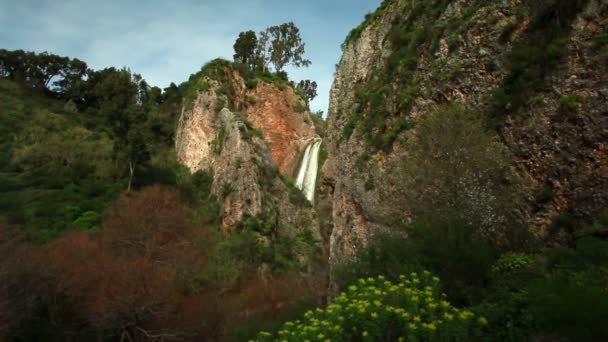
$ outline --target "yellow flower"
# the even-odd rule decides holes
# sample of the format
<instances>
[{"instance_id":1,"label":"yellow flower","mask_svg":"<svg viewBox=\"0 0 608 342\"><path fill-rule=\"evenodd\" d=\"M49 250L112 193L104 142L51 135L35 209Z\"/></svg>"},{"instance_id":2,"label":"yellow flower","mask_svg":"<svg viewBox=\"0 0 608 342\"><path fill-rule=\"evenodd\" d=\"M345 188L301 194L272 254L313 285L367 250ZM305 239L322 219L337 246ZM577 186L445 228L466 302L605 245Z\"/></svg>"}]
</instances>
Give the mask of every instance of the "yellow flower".
<instances>
[{"instance_id":1,"label":"yellow flower","mask_svg":"<svg viewBox=\"0 0 608 342\"><path fill-rule=\"evenodd\" d=\"M370 334L366 331L364 331L362 334L363 337L366 337Z\"/></svg>"}]
</instances>

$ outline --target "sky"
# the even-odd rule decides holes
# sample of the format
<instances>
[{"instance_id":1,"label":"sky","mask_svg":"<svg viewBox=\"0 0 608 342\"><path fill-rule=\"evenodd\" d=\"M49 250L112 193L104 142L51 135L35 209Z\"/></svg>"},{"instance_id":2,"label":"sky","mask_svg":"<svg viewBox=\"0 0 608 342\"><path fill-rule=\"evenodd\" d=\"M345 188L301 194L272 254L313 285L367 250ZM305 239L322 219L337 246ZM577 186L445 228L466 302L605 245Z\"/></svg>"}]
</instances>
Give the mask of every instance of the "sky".
<instances>
[{"instance_id":1,"label":"sky","mask_svg":"<svg viewBox=\"0 0 608 342\"><path fill-rule=\"evenodd\" d=\"M174 82L178 84L188 79L189 75L198 71L204 63L218 57L232 59L234 41L240 32L250 30L258 32L269 26L292 21L299 27L302 38L306 45L305 57L313 62L309 68L287 69L292 80L310 79L318 83L318 96L311 104L311 109L327 111L330 89L336 65L341 57L341 44L350 30L362 22L364 15L378 7L380 0L192 0L0 0L0 48L52 53L82 59L94 70L110 67L129 67L133 72L141 74L149 84L163 88Z\"/></svg>"}]
</instances>

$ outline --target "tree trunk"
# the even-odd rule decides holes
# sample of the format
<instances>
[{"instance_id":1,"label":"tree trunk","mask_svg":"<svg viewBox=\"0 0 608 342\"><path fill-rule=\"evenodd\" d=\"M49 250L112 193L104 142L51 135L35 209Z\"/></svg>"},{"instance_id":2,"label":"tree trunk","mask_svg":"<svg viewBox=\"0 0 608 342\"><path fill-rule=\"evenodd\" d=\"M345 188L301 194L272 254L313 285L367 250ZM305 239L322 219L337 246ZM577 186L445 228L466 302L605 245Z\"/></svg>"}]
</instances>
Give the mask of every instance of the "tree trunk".
<instances>
[{"instance_id":1,"label":"tree trunk","mask_svg":"<svg viewBox=\"0 0 608 342\"><path fill-rule=\"evenodd\" d=\"M132 162L130 160L129 163L129 177L128 184L127 193L130 193L131 189L132 180L134 175L134 167Z\"/></svg>"}]
</instances>

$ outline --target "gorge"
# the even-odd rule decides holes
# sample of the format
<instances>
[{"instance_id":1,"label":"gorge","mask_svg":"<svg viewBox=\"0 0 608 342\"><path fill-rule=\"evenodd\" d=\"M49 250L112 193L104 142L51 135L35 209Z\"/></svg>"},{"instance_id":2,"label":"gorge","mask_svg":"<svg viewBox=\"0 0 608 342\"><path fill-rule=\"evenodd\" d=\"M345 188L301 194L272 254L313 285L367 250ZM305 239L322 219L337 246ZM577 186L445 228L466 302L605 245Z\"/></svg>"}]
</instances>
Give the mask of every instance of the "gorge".
<instances>
[{"instance_id":1,"label":"gorge","mask_svg":"<svg viewBox=\"0 0 608 342\"><path fill-rule=\"evenodd\" d=\"M183 82L160 90L127 68L91 69L80 60L48 54L0 49L0 341L417 341L608 341L608 149L608 1L602 0L385 0L345 37L331 87L328 113L311 111L317 84L310 80L293 81L294 68L309 66L299 28L292 22L237 34L232 60L217 58L206 63Z\"/></svg>"}]
</instances>

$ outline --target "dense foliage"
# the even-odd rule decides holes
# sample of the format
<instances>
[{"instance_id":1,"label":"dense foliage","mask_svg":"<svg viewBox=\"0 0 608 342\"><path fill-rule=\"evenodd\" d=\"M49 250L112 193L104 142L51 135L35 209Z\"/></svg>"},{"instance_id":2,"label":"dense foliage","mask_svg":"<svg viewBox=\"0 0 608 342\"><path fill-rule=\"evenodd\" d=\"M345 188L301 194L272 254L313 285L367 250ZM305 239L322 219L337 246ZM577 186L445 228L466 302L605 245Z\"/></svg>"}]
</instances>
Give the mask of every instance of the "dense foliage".
<instances>
[{"instance_id":1,"label":"dense foliage","mask_svg":"<svg viewBox=\"0 0 608 342\"><path fill-rule=\"evenodd\" d=\"M257 336L258 341L371 341L473 341L481 335L482 328L487 324L487 320L467 310L454 307L446 300L446 295L441 293L439 287L439 278L432 276L430 272L424 270L420 275L414 272L408 277L401 275L395 284L381 275L376 278L361 278L354 284L348 286L348 290L337 296L327 308L308 311L299 319L287 322L277 331L276 336L268 332L262 332Z\"/></svg>"},{"instance_id":2,"label":"dense foliage","mask_svg":"<svg viewBox=\"0 0 608 342\"><path fill-rule=\"evenodd\" d=\"M249 70L268 71L268 67L271 63L275 68L275 72L279 73L283 72L286 66L291 65L298 67L302 66L307 67L312 63L303 57L305 50L305 44L302 40L299 29L293 22L289 22L278 25L271 26L257 35L252 31L241 32L234 45L234 60L247 66Z\"/></svg>"},{"instance_id":3,"label":"dense foliage","mask_svg":"<svg viewBox=\"0 0 608 342\"><path fill-rule=\"evenodd\" d=\"M149 86L140 76L125 69L86 70L66 88L41 89L37 74L26 78L29 82L20 82L18 73L3 71L0 88L0 257L0 339L27 341L48 340L88 340L229 339L232 335L247 334L231 327L242 326L245 332L250 321L261 327L272 323L276 317L318 304L322 280L297 273L310 267L302 261L319 250L310 234L288 234L289 227L278 228L271 208L258 216L245 218L233 232L225 232L220 226L220 203L211 193L213 175L208 172L191 173L188 169L177 164L173 151L175 124L182 107L207 86L204 75L223 83L224 97L231 98L234 90L229 88L228 76L239 67L229 61L215 60L203 67L201 72L179 86L172 84L164 90ZM287 84L286 75L244 70L244 74L282 84ZM300 202L302 195L294 189L293 200ZM27 53L28 58L38 59L37 54ZM251 134L262 134L252 128ZM2 58L2 68L8 65Z\"/></svg>"},{"instance_id":4,"label":"dense foliage","mask_svg":"<svg viewBox=\"0 0 608 342\"><path fill-rule=\"evenodd\" d=\"M77 74L59 73L70 80L68 89L56 87L49 91L40 92L39 83L30 76L27 83L13 82L16 74L6 73L0 83L2 133L0 176L2 183L0 191L0 216L3 222L23 225L31 238L42 242L57 236L66 228L77 227L88 229L99 228L103 211L111 199L125 189L130 189L132 182L137 187L155 182L172 183L169 167L161 162L162 154L170 149L173 141L176 102L181 105L181 95L171 86L163 94L159 88L150 87L140 76L125 69L108 68L100 71L87 70ZM31 69L29 60L46 61L48 54L26 53L28 60L20 62L14 69ZM72 65L70 58L55 58ZM5 55L22 55L20 50Z\"/></svg>"}]
</instances>

